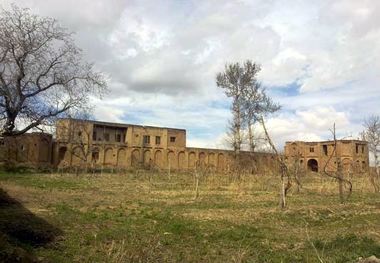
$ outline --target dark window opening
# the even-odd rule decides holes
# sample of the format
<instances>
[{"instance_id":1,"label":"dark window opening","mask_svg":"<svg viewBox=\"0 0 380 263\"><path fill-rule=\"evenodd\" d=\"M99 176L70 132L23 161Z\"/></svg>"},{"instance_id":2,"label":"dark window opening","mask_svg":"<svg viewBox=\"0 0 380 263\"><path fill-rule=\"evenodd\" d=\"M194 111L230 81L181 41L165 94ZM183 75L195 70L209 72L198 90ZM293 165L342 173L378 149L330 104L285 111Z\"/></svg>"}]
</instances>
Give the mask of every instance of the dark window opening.
<instances>
[{"instance_id":1,"label":"dark window opening","mask_svg":"<svg viewBox=\"0 0 380 263\"><path fill-rule=\"evenodd\" d=\"M78 139L79 138L82 136L82 132L81 131L77 132Z\"/></svg>"},{"instance_id":2,"label":"dark window opening","mask_svg":"<svg viewBox=\"0 0 380 263\"><path fill-rule=\"evenodd\" d=\"M116 134L116 139L115 137L116 142L121 142L121 134Z\"/></svg>"},{"instance_id":3,"label":"dark window opening","mask_svg":"<svg viewBox=\"0 0 380 263\"><path fill-rule=\"evenodd\" d=\"M148 135L144 135L143 138L143 143L146 144L150 144L150 136Z\"/></svg>"},{"instance_id":4,"label":"dark window opening","mask_svg":"<svg viewBox=\"0 0 380 263\"><path fill-rule=\"evenodd\" d=\"M99 152L97 151L93 152L92 153L92 161L96 163L97 161L98 163L99 157Z\"/></svg>"},{"instance_id":5,"label":"dark window opening","mask_svg":"<svg viewBox=\"0 0 380 263\"><path fill-rule=\"evenodd\" d=\"M176 141L176 137L170 137L170 142L173 143Z\"/></svg>"},{"instance_id":6,"label":"dark window opening","mask_svg":"<svg viewBox=\"0 0 380 263\"><path fill-rule=\"evenodd\" d=\"M161 137L160 136L156 136L155 141L156 145L160 145L161 141Z\"/></svg>"},{"instance_id":7,"label":"dark window opening","mask_svg":"<svg viewBox=\"0 0 380 263\"><path fill-rule=\"evenodd\" d=\"M324 155L328 155L328 149L327 145L323 145L323 149Z\"/></svg>"},{"instance_id":8,"label":"dark window opening","mask_svg":"<svg viewBox=\"0 0 380 263\"><path fill-rule=\"evenodd\" d=\"M22 144L20 148L22 152L23 151L25 150L25 146L23 145Z\"/></svg>"},{"instance_id":9,"label":"dark window opening","mask_svg":"<svg viewBox=\"0 0 380 263\"><path fill-rule=\"evenodd\" d=\"M357 144L356 146L356 151L357 155L359 151L359 146Z\"/></svg>"},{"instance_id":10,"label":"dark window opening","mask_svg":"<svg viewBox=\"0 0 380 263\"><path fill-rule=\"evenodd\" d=\"M107 133L104 134L104 139L105 141L109 141L109 134Z\"/></svg>"},{"instance_id":11,"label":"dark window opening","mask_svg":"<svg viewBox=\"0 0 380 263\"><path fill-rule=\"evenodd\" d=\"M314 153L312 152L314 152L314 147L310 147L310 152Z\"/></svg>"},{"instance_id":12,"label":"dark window opening","mask_svg":"<svg viewBox=\"0 0 380 263\"><path fill-rule=\"evenodd\" d=\"M97 137L97 135L96 131L94 131L92 137L93 141L96 141Z\"/></svg>"},{"instance_id":13,"label":"dark window opening","mask_svg":"<svg viewBox=\"0 0 380 263\"><path fill-rule=\"evenodd\" d=\"M362 154L364 154L364 144L362 147Z\"/></svg>"}]
</instances>

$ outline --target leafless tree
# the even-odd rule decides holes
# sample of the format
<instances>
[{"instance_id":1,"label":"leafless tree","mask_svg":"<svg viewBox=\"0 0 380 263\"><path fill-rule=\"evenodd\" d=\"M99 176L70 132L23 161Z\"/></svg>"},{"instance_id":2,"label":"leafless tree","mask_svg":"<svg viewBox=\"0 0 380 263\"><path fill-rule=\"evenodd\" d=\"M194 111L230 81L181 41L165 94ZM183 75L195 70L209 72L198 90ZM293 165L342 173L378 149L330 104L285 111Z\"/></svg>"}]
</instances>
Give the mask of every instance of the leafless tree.
<instances>
[{"instance_id":1,"label":"leafless tree","mask_svg":"<svg viewBox=\"0 0 380 263\"><path fill-rule=\"evenodd\" d=\"M335 179L338 181L339 191L340 202L343 203L349 198L352 192L352 184L350 180L344 178L343 171L343 166L341 158L337 156L337 144L336 131L335 122L331 131L333 138L334 143L333 150L326 163L323 169L323 173L327 176ZM333 160L335 160L334 163L336 163L336 172L331 172L327 171L327 167L330 165ZM344 189L345 185L348 189L348 192L345 196Z\"/></svg>"},{"instance_id":2,"label":"leafless tree","mask_svg":"<svg viewBox=\"0 0 380 263\"><path fill-rule=\"evenodd\" d=\"M255 81L253 85L247 87L244 93L243 106L243 119L248 129L248 136L249 150L254 153L256 146L256 137L254 133L254 124L258 122L258 121L261 116L265 116L270 113L273 113L277 111L281 108L279 104L273 102L273 100L267 95L265 90L259 82Z\"/></svg>"},{"instance_id":3,"label":"leafless tree","mask_svg":"<svg viewBox=\"0 0 380 263\"><path fill-rule=\"evenodd\" d=\"M376 192L380 191L379 181L380 175L380 162L379 158L380 150L380 116L372 116L365 120L364 125L365 129L362 134L363 139L367 141L368 143L369 151L373 154L375 163L375 175L371 175L371 181L374 187Z\"/></svg>"},{"instance_id":4,"label":"leafless tree","mask_svg":"<svg viewBox=\"0 0 380 263\"><path fill-rule=\"evenodd\" d=\"M260 66L248 60L242 65L239 63L231 63L225 65L225 70L217 74L216 79L217 86L223 89L226 95L232 99L232 105L231 109L233 117L229 124L229 130L228 134L231 139L231 144L235 153L235 157L239 155L243 141L244 111L244 102L247 90L257 83L256 76L260 69Z\"/></svg>"},{"instance_id":5,"label":"leafless tree","mask_svg":"<svg viewBox=\"0 0 380 263\"><path fill-rule=\"evenodd\" d=\"M280 207L282 208L286 208L286 196L292 185L291 177L286 163L284 159L284 156L280 154L279 153L274 144L270 136L265 124L264 117L261 116L258 120L262 126L269 145L274 153L277 161L279 163L280 173L281 184L280 197Z\"/></svg>"},{"instance_id":6,"label":"leafless tree","mask_svg":"<svg viewBox=\"0 0 380 263\"><path fill-rule=\"evenodd\" d=\"M56 20L31 14L29 9L22 9L14 5L10 10L2 10L0 16L0 119L3 123L1 131L3 135L18 135L36 127L54 122L56 118L64 116L67 111L81 111L88 106L90 95L98 95L106 90L106 83L102 74L95 72L92 64L83 61L82 52L74 43L72 34L58 24ZM17 126L18 122L22 124L21 130Z\"/></svg>"}]
</instances>

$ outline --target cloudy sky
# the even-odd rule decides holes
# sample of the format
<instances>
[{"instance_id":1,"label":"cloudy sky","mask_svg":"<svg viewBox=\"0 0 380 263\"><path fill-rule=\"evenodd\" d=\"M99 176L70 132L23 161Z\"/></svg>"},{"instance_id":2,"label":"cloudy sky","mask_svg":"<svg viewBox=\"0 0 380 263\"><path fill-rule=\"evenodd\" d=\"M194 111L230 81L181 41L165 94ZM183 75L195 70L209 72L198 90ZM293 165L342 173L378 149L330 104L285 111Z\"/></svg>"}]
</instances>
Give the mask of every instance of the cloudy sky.
<instances>
[{"instance_id":1,"label":"cloudy sky","mask_svg":"<svg viewBox=\"0 0 380 263\"><path fill-rule=\"evenodd\" d=\"M188 146L224 147L224 136L230 113L230 100L215 86L215 75L224 68L225 63L242 61L249 59L263 65L259 77L274 100L282 104L282 110L268 120L268 126L278 146L282 146L286 140L315 140L332 138L329 129L335 121L339 137L356 136L362 129L363 119L372 114L380 114L380 0L320 0L316 1L296 0L232 0L228 1L216 0L171 0L18 0L17 5L29 8L35 13L56 18L71 31L76 32L76 42L83 50L87 60L94 62L97 69L108 75L110 92L101 100L96 100L95 116L98 120L187 128ZM12 1L0 0L2 7L7 8Z\"/></svg>"}]
</instances>

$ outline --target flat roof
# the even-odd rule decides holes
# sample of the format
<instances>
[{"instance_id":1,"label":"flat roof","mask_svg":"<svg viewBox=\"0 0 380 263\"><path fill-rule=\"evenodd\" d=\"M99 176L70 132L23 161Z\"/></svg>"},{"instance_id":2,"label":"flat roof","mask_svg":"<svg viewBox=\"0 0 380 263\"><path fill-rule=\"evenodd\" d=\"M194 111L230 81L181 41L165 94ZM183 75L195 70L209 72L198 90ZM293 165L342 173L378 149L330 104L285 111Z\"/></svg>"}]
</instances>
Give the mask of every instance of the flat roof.
<instances>
[{"instance_id":1,"label":"flat roof","mask_svg":"<svg viewBox=\"0 0 380 263\"><path fill-rule=\"evenodd\" d=\"M175 130L182 131L186 132L186 129L175 128L165 127L156 126L142 125L133 124L121 123L108 122L93 120L86 120L71 118L61 118L57 120L66 120L83 121L92 123L98 125L106 126L119 127L127 128L133 126L133 127L148 128L162 129Z\"/></svg>"},{"instance_id":2,"label":"flat roof","mask_svg":"<svg viewBox=\"0 0 380 263\"><path fill-rule=\"evenodd\" d=\"M286 144L295 143L334 143L334 140L328 140L324 141L286 141ZM353 139L342 139L340 140L335 140L338 142L354 142L365 143L367 144L368 142L363 140Z\"/></svg>"}]
</instances>

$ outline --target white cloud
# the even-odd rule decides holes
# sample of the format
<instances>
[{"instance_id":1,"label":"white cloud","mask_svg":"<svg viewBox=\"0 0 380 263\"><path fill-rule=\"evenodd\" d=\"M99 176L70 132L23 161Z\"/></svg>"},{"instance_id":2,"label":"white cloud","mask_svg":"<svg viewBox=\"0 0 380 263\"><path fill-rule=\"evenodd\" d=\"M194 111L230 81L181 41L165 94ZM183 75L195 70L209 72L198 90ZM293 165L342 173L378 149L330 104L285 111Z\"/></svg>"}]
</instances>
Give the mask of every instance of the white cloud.
<instances>
[{"instance_id":1,"label":"white cloud","mask_svg":"<svg viewBox=\"0 0 380 263\"><path fill-rule=\"evenodd\" d=\"M280 144L287 140L305 139L309 140L326 139L330 136L328 130L334 121L340 129L353 134L360 132L362 119L368 114L380 114L378 103L380 96L380 76L380 0L337 0L305 1L299 0L283 1L279 0L209 1L164 1L159 4L146 0L139 1L71 0L66 1L20 0L16 3L30 8L36 13L57 18L64 25L76 33L76 41L84 51L87 58L110 77L110 93L96 104L96 117L105 121L141 122L166 126L185 127L196 135L189 135L195 146L219 145L218 138L223 135L229 116L226 96L215 85L215 74L222 70L225 63L251 59L261 64L263 69L259 76L271 94L274 86L284 90L280 96L274 92L274 99L283 105L283 111L277 116L268 120L268 126L272 129L276 141ZM288 84L298 84L300 89L287 96ZM1 5L7 7L12 0L1 0Z\"/></svg>"}]
</instances>

